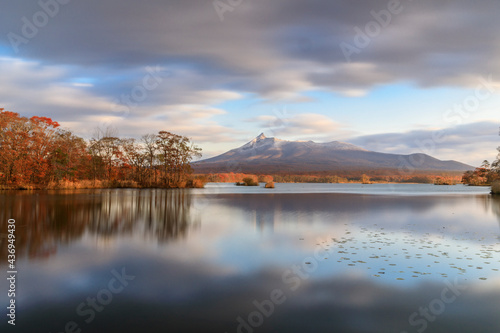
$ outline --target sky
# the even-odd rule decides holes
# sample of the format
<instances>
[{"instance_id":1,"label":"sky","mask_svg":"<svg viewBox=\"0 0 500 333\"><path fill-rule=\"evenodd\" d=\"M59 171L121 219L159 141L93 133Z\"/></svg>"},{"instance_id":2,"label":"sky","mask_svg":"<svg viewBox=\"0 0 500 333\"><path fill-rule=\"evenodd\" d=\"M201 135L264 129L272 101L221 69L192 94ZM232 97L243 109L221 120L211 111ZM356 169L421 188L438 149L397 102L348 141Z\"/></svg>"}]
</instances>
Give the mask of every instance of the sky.
<instances>
[{"instance_id":1,"label":"sky","mask_svg":"<svg viewBox=\"0 0 500 333\"><path fill-rule=\"evenodd\" d=\"M121 0L2 0L0 14L0 106L28 117L36 115L50 117L78 135L90 140L95 127L115 127L121 137L135 137L164 130L187 136L203 150L204 159L244 144L263 132L266 136L289 140L344 141L375 151L390 153L425 153L444 160L456 160L477 166L485 159L494 160L500 140L500 2L495 0L372 0L368 1L338 0L334 1L314 0L147 0L143 1Z\"/></svg>"}]
</instances>

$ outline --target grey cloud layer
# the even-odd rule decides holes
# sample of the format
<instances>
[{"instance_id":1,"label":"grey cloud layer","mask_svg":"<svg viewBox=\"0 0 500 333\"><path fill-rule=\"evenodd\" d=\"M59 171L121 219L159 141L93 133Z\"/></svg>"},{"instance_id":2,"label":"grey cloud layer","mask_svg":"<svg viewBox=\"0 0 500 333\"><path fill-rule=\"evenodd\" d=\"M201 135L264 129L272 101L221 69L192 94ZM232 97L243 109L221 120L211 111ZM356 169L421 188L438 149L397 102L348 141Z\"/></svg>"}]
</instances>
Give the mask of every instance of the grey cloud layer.
<instances>
[{"instance_id":1,"label":"grey cloud layer","mask_svg":"<svg viewBox=\"0 0 500 333\"><path fill-rule=\"evenodd\" d=\"M443 159L456 159L459 157L461 161L476 165L487 157L491 162L495 157L495 149L499 144L499 128L500 122L484 121L442 129L430 130L416 130L400 133L390 133L361 136L350 140L350 142L370 150L391 153L425 153ZM472 152L465 156L457 156L457 151L463 151Z\"/></svg>"},{"instance_id":2,"label":"grey cloud layer","mask_svg":"<svg viewBox=\"0 0 500 333\"><path fill-rule=\"evenodd\" d=\"M311 87L323 86L341 92L347 89L366 89L378 84L407 80L423 85L469 85L478 74L500 74L496 61L500 51L499 22L496 16L500 8L499 1L459 1L417 2L401 1L399 14L390 16L390 25L381 28L379 34L371 38L368 46L360 48L360 54L353 54L352 59L358 66L347 63L339 44L343 42L355 45L356 26L365 31L366 24L375 20L371 13L387 10L389 1L379 0L363 4L350 1L274 1L270 3L259 0L245 1L233 10L226 12L224 22L220 21L211 1L103 1L92 0L83 2L73 1L61 8L59 13L26 45L20 45L20 55L48 62L69 64L81 67L141 67L153 64L169 66L183 64L196 73L211 78L214 85L231 89L255 92L268 96L285 97ZM7 32L20 32L22 16L29 17L41 8L36 4L9 0L3 5L9 9L1 14L4 44L8 47Z\"/></svg>"},{"instance_id":3,"label":"grey cloud layer","mask_svg":"<svg viewBox=\"0 0 500 333\"><path fill-rule=\"evenodd\" d=\"M379 0L364 2L347 1L245 0L231 11L225 12L222 23L211 1L199 0L186 1L74 0L59 6L58 11L26 44L19 44L19 53L13 53L8 33L22 34L23 18L33 22L33 15L42 10L38 1L7 0L2 3L0 39L0 52L29 62L23 63L7 58L0 58L2 72L0 98L6 107L27 115L45 114L66 122L94 124L98 122L112 121L118 126L128 126L128 134L136 134L154 126L158 119L167 120L174 130L181 129L194 138L203 139L208 137L215 142L228 141L232 131L210 119L223 111L206 106L240 98L244 94L272 101L302 101L308 98L301 93L313 89L324 89L350 96L358 96L381 84L408 82L423 86L452 86L475 87L478 77L500 77L500 68L497 60L500 55L500 21L496 18L500 8L499 1L419 1L401 0L396 14L390 16L390 22L363 47L356 43L357 27L363 31L376 20L373 13L387 13L391 1ZM147 93L147 97L129 108L122 96L131 94L147 74L147 67L162 68L165 75L160 85ZM360 49L347 62L340 43L352 45ZM194 125L180 119L178 110L185 110L179 114L195 117ZM90 80L91 84L84 88L73 85L81 79ZM308 128L292 127L300 132L307 132L319 126L312 122ZM323 127L335 128L335 121L327 119ZM124 116L135 124L125 124ZM44 4L57 0L42 0ZM206 136L201 132L218 134Z\"/></svg>"}]
</instances>

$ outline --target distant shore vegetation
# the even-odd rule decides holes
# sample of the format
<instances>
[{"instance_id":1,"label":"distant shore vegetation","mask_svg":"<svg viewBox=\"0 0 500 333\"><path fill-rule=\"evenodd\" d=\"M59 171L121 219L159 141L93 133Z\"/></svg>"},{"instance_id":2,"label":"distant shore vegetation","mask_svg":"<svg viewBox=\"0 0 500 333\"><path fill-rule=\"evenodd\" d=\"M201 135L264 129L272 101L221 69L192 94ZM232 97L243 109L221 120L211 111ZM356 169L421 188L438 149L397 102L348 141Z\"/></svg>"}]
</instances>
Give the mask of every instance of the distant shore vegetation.
<instances>
[{"instance_id":1,"label":"distant shore vegetation","mask_svg":"<svg viewBox=\"0 0 500 333\"><path fill-rule=\"evenodd\" d=\"M258 177L254 175L249 175L245 177L240 181L236 182L236 185L239 186L259 186L259 184Z\"/></svg>"},{"instance_id":2,"label":"distant shore vegetation","mask_svg":"<svg viewBox=\"0 0 500 333\"><path fill-rule=\"evenodd\" d=\"M116 129L96 129L91 139L87 141L60 127L59 123L47 117L23 117L18 114L0 108L0 189L60 189L142 187L180 188L189 187L204 187L204 177L193 177L190 162L193 158L201 156L201 149L191 143L187 137L162 130L156 134L145 134L140 140L118 137Z\"/></svg>"},{"instance_id":3,"label":"distant shore vegetation","mask_svg":"<svg viewBox=\"0 0 500 333\"><path fill-rule=\"evenodd\" d=\"M473 186L491 186L496 183L500 181L500 147L497 148L498 154L496 160L491 163L485 159L482 164L474 170L467 171L463 174L462 179L462 183Z\"/></svg>"},{"instance_id":4,"label":"distant shore vegetation","mask_svg":"<svg viewBox=\"0 0 500 333\"><path fill-rule=\"evenodd\" d=\"M445 185L453 185L461 182L461 173L457 172L433 174L429 173L405 175L387 175L382 171L378 170L373 172L372 174L364 172L352 172L341 175L315 174L275 174L271 175L259 174L237 173L232 172L222 173L198 174L197 177L202 178L207 182L222 183L234 183L240 185L245 185L245 179L251 178L258 183L339 183L360 183L364 184L383 183L415 183Z\"/></svg>"}]
</instances>

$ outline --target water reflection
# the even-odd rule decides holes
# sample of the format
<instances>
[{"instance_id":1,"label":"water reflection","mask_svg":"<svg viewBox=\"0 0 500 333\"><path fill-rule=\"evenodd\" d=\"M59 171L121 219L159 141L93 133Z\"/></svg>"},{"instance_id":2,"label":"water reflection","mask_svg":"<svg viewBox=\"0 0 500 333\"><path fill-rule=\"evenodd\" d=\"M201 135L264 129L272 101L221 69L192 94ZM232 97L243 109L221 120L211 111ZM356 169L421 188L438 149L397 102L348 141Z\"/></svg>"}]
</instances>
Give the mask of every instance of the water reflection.
<instances>
[{"instance_id":1,"label":"water reflection","mask_svg":"<svg viewBox=\"0 0 500 333\"><path fill-rule=\"evenodd\" d=\"M199 219L191 214L192 198L189 192L181 190L91 190L93 191L39 192L35 195L24 192L9 192L0 194L0 227L5 231L8 218L16 218L17 251L18 255L25 255L31 258L47 257L55 253L61 245L72 243L86 235L97 236L102 239L118 236L133 235L154 240L161 243L173 239L185 237L190 229L199 226ZM2 257L7 257L6 237L2 237L0 243Z\"/></svg>"},{"instance_id":2,"label":"water reflection","mask_svg":"<svg viewBox=\"0 0 500 333\"><path fill-rule=\"evenodd\" d=\"M299 195L290 193L249 195L241 194L215 194L200 197L189 191L179 190L172 191L150 189L146 190L95 190L39 192L34 195L27 192L4 192L0 194L0 227L5 231L8 218L16 217L17 223L17 253L32 258L52 256L61 245L69 244L87 235L98 237L101 241L118 236L132 235L136 237L161 243L174 239L187 237L189 231L200 228L202 218L207 221L216 216L218 220L223 220L227 208L236 212L236 219L254 226L256 230L273 232L294 224L310 227L314 223L329 224L350 223L357 221L365 223L373 218L374 223L390 223L392 227L412 223L412 217L418 221L418 227L424 232L432 232L438 229L435 222L436 216L442 211L446 212L463 209L473 215L468 218L473 219L474 210L469 210L470 202L475 200L485 213L493 212L500 222L500 198L483 195L472 196L437 197L421 196L415 197L403 196L390 198L379 195L342 194L330 193L303 193ZM442 224L455 230L482 228L477 222L473 224L463 215L452 220L441 219L440 223L447 223L451 221L454 225ZM0 252L3 257L7 256L6 237L0 237ZM406 216L405 220L391 218L384 222L376 219L389 215L393 217ZM500 239L498 228L494 234Z\"/></svg>"},{"instance_id":3,"label":"water reflection","mask_svg":"<svg viewBox=\"0 0 500 333\"><path fill-rule=\"evenodd\" d=\"M357 194L319 193L303 193L299 195L290 193L264 194L215 194L198 199L206 202L202 204L212 216L222 211L227 216L233 215L227 219L244 221L248 224L255 226L255 230L272 232L293 226L300 226L312 229L315 224L331 226L356 223L365 226L377 225L392 229L407 228L411 225L414 230L422 234L429 233L453 233L461 237L463 232L500 235L498 228L493 228L484 218L493 212L500 219L500 198L495 198L488 195L418 196L365 195Z\"/></svg>"},{"instance_id":4,"label":"water reflection","mask_svg":"<svg viewBox=\"0 0 500 333\"><path fill-rule=\"evenodd\" d=\"M498 222L500 227L500 196L496 195L497 196L479 197L478 200L482 201L483 204L486 211L490 211L494 213L497 217ZM499 233L498 238L500 241L500 235Z\"/></svg>"},{"instance_id":5,"label":"water reflection","mask_svg":"<svg viewBox=\"0 0 500 333\"><path fill-rule=\"evenodd\" d=\"M320 193L200 194L195 191L134 190L102 190L41 193L34 195L18 192L0 195L0 215L3 231L7 218L17 218L18 251L32 257L50 256L49 260L20 260L19 319L18 332L62 332L69 320L75 321L84 332L246 332L417 332L423 324L411 325L408 318L441 297L447 282L455 283L455 278L467 279L467 288L443 310L437 307L438 316L428 323L430 332L500 332L498 312L500 296L498 227L496 219L500 219L500 199L487 196L400 196ZM111 269L122 269L137 277L89 324L74 311L88 297L94 297L109 284ZM282 290L286 298L259 327L239 328L239 316L248 322L249 316L257 310L255 303L268 300L272 290ZM310 262L318 246L317 237L331 234L338 239L329 246L330 255L313 270L305 262ZM94 245L103 239L112 245L105 248ZM291 269L309 267L300 275ZM8 325L1 321L0 332ZM0 282L0 290L4 290L5 282ZM2 252L6 248L2 237Z\"/></svg>"},{"instance_id":6,"label":"water reflection","mask_svg":"<svg viewBox=\"0 0 500 333\"><path fill-rule=\"evenodd\" d=\"M101 288L99 284L77 295L67 295L62 301L46 303L48 298L39 299L44 305L22 311L18 328L22 332L60 332L68 320L74 320L84 332L144 332L146 327L149 332L253 332L258 333L293 332L350 332L355 333L382 332L386 333L417 332L423 329L421 309L426 309L433 321L427 320L428 332L474 332L497 333L500 328L500 320L497 313L500 306L500 291L498 287L498 280L477 288L469 286L458 290L458 296L441 308L436 303L448 285L445 281L422 284L412 288L401 288L397 286L382 285L355 275L338 276L320 280L305 280L297 290L291 290L289 284L283 282L281 269L265 270L245 276L227 276L213 280L206 265L187 265L169 260L148 257L148 265L144 266L144 253L128 254L127 272L136 275L136 279L124 293L118 295L92 323L86 324L83 319L75 314L76 306ZM263 316L262 325L249 329L240 328L239 318L243 318L247 324L251 315L258 309L254 302L262 303L269 299L270 292L277 289L282 290L287 300L276 306L270 316ZM108 263L112 267L122 267L124 258ZM92 272L96 275L102 274L104 286L106 273ZM411 325L408 317L417 312ZM36 282L37 278L33 277L28 282ZM448 279L451 284L455 284L455 279ZM454 295L452 290L448 297Z\"/></svg>"}]
</instances>

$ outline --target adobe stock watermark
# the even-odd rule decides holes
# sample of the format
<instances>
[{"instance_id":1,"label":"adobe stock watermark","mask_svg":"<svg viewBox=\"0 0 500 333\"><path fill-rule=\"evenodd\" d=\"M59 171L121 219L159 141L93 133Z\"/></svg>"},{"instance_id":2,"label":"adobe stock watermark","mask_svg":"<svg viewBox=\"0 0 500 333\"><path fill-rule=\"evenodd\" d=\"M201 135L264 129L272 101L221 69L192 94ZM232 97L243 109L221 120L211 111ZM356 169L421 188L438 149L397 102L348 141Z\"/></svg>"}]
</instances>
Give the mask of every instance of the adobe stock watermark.
<instances>
[{"instance_id":1,"label":"adobe stock watermark","mask_svg":"<svg viewBox=\"0 0 500 333\"><path fill-rule=\"evenodd\" d=\"M416 311L411 314L408 319L409 324L419 333L423 333L429 326L429 323L435 322L439 316L443 314L448 306L457 300L467 288L467 286L459 283L457 277L453 283L448 280L445 281L446 287L443 288L439 296L430 301L426 306L422 306ZM406 331L401 331L401 333L409 333Z\"/></svg>"},{"instance_id":2,"label":"adobe stock watermark","mask_svg":"<svg viewBox=\"0 0 500 333\"><path fill-rule=\"evenodd\" d=\"M492 73L487 77L480 77L474 92L466 96L460 103L456 103L450 108L445 111L443 115L443 119L445 123L457 125L461 124L474 113L479 111L481 104L490 98L497 90L496 85L493 80ZM433 155L438 145L446 142L446 129L432 131L430 138L423 140L415 139L414 142L422 154ZM402 174L413 174L418 167L422 166L425 161L425 155L410 155L407 161L400 156L399 172Z\"/></svg>"},{"instance_id":3,"label":"adobe stock watermark","mask_svg":"<svg viewBox=\"0 0 500 333\"><path fill-rule=\"evenodd\" d=\"M271 291L268 298L261 301L255 300L252 303L254 310L245 316L238 316L236 319L237 324L236 333L252 333L264 324L266 319L271 317L275 312L277 307L285 303L288 299L284 291L295 292L300 288L303 282L309 279L311 275L318 269L320 263L330 257L328 250L332 249L329 246L335 242L330 238L331 242L327 244L319 239L318 246L314 251L313 256L306 257L300 265L296 264L293 265L282 273L281 278L282 286Z\"/></svg>"},{"instance_id":4,"label":"adobe stock watermark","mask_svg":"<svg viewBox=\"0 0 500 333\"><path fill-rule=\"evenodd\" d=\"M393 17L402 13L404 9L404 7L400 0L390 0L387 4L386 8L379 11L371 10L370 14L374 19L365 24L364 29L358 26L354 27L355 35L352 42L353 43L341 42L339 46L347 62L351 62L351 57L355 54L359 54L367 47L371 44L372 40L378 37L382 32L386 28L391 24Z\"/></svg>"},{"instance_id":5,"label":"adobe stock watermark","mask_svg":"<svg viewBox=\"0 0 500 333\"><path fill-rule=\"evenodd\" d=\"M129 282L134 280L135 276L127 274L125 268L121 268L121 273L114 269L111 272L112 277L109 281L106 287L98 291L94 297L87 297L85 301L81 302L76 309L76 314L83 319L84 323L88 325L94 321L98 313L102 312L113 300L115 295L120 294L129 284ZM68 321L65 325L62 331L57 333L79 333L83 332L82 325L75 321Z\"/></svg>"},{"instance_id":6,"label":"adobe stock watermark","mask_svg":"<svg viewBox=\"0 0 500 333\"><path fill-rule=\"evenodd\" d=\"M21 19L21 27L19 33L11 32L7 34L8 39L12 48L16 54L19 53L19 47L23 44L27 44L38 35L39 31L49 24L51 19L58 15L62 6L69 4L73 0L41 0L37 2L40 10L36 12L29 18L24 15Z\"/></svg>"},{"instance_id":7,"label":"adobe stock watermark","mask_svg":"<svg viewBox=\"0 0 500 333\"><path fill-rule=\"evenodd\" d=\"M245 1L243 0L214 0L212 4L221 22L225 21L224 20L224 14L227 12L231 12L233 11Z\"/></svg>"},{"instance_id":8,"label":"adobe stock watermark","mask_svg":"<svg viewBox=\"0 0 500 333\"><path fill-rule=\"evenodd\" d=\"M114 99L113 109L126 115L128 115L132 109L136 107L141 103L142 103L149 97L150 93L159 87L163 83L165 78L171 76L171 72L159 66L153 67L148 66L146 69L146 73L140 82L132 88L127 94L123 94L118 98Z\"/></svg>"}]
</instances>

